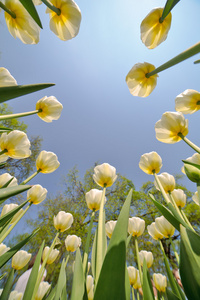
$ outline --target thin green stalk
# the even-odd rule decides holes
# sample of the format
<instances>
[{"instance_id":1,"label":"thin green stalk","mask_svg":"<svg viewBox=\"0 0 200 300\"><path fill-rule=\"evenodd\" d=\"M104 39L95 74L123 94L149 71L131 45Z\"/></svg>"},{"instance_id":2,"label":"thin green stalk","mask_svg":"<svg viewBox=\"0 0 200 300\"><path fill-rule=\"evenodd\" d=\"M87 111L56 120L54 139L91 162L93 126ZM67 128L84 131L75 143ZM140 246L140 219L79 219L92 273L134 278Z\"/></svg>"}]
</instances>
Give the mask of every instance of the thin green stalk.
<instances>
[{"instance_id":1,"label":"thin green stalk","mask_svg":"<svg viewBox=\"0 0 200 300\"><path fill-rule=\"evenodd\" d=\"M180 0L167 0L167 1L163 10L162 16L161 17L159 21L160 21L161 24L173 8Z\"/></svg>"},{"instance_id":2,"label":"thin green stalk","mask_svg":"<svg viewBox=\"0 0 200 300\"><path fill-rule=\"evenodd\" d=\"M184 220L182 215L173 197L171 193L172 192L169 192L169 196L171 201L173 205L180 217L180 218Z\"/></svg>"},{"instance_id":3,"label":"thin green stalk","mask_svg":"<svg viewBox=\"0 0 200 300\"><path fill-rule=\"evenodd\" d=\"M16 18L16 14L10 10L0 1L0 7L11 16L11 17L15 19Z\"/></svg>"},{"instance_id":4,"label":"thin green stalk","mask_svg":"<svg viewBox=\"0 0 200 300\"><path fill-rule=\"evenodd\" d=\"M91 235L92 230L93 226L93 223L95 215L95 211L93 211L91 217L90 224L88 230L87 237L86 241L84 254L83 259L83 272L85 275L86 277L87 272L88 256L89 251L89 247Z\"/></svg>"},{"instance_id":5,"label":"thin green stalk","mask_svg":"<svg viewBox=\"0 0 200 300\"><path fill-rule=\"evenodd\" d=\"M14 114L2 115L0 117L0 121L5 120L16 118L27 116L31 115L36 114L42 111L41 109L39 110L38 110L27 112Z\"/></svg>"},{"instance_id":6,"label":"thin green stalk","mask_svg":"<svg viewBox=\"0 0 200 300\"><path fill-rule=\"evenodd\" d=\"M148 78L158 73L175 65L187 59L200 52L200 42L199 42L178 55L165 63L152 71L152 72L147 73L146 76Z\"/></svg>"},{"instance_id":7,"label":"thin green stalk","mask_svg":"<svg viewBox=\"0 0 200 300\"><path fill-rule=\"evenodd\" d=\"M139 289L137 289L137 300L140 300Z\"/></svg>"},{"instance_id":8,"label":"thin green stalk","mask_svg":"<svg viewBox=\"0 0 200 300\"><path fill-rule=\"evenodd\" d=\"M171 202L170 201L164 189L163 188L162 184L161 184L159 179L156 173L154 173L154 177L157 184L165 200L167 204Z\"/></svg>"},{"instance_id":9,"label":"thin green stalk","mask_svg":"<svg viewBox=\"0 0 200 300\"><path fill-rule=\"evenodd\" d=\"M98 282L98 280L103 262L104 257L103 256L103 231L103 226L105 226L104 221L103 223L104 217L103 213L104 211L104 205L105 199L106 187L104 187L103 190L102 196L99 213L98 227L97 244L97 254L96 271L96 276L95 281Z\"/></svg>"},{"instance_id":10,"label":"thin green stalk","mask_svg":"<svg viewBox=\"0 0 200 300\"><path fill-rule=\"evenodd\" d=\"M161 300L165 300L164 295L162 295L161 298Z\"/></svg>"},{"instance_id":11,"label":"thin green stalk","mask_svg":"<svg viewBox=\"0 0 200 300\"><path fill-rule=\"evenodd\" d=\"M65 269L66 269L69 258L70 257L70 253L68 253L65 263Z\"/></svg>"},{"instance_id":12,"label":"thin green stalk","mask_svg":"<svg viewBox=\"0 0 200 300\"><path fill-rule=\"evenodd\" d=\"M195 232L195 231L188 219L183 210L180 208L180 211L183 217L184 221L188 224L191 229L191 230Z\"/></svg>"},{"instance_id":13,"label":"thin green stalk","mask_svg":"<svg viewBox=\"0 0 200 300\"><path fill-rule=\"evenodd\" d=\"M133 285L132 287L132 300L135 300L135 297Z\"/></svg>"},{"instance_id":14,"label":"thin green stalk","mask_svg":"<svg viewBox=\"0 0 200 300\"><path fill-rule=\"evenodd\" d=\"M61 10L48 2L48 0L41 0L47 7L53 11L59 16L61 14Z\"/></svg>"},{"instance_id":15,"label":"thin green stalk","mask_svg":"<svg viewBox=\"0 0 200 300\"><path fill-rule=\"evenodd\" d=\"M140 260L139 255L139 250L137 237L135 235L135 247L136 251L137 263L139 271L140 278L141 284L142 286L143 282L143 278L142 273Z\"/></svg>"},{"instance_id":16,"label":"thin green stalk","mask_svg":"<svg viewBox=\"0 0 200 300\"><path fill-rule=\"evenodd\" d=\"M200 148L197 146L184 136L183 135L182 133L177 134L182 138L183 141L187 144L194 150L198 153L200 154Z\"/></svg>"},{"instance_id":17,"label":"thin green stalk","mask_svg":"<svg viewBox=\"0 0 200 300\"><path fill-rule=\"evenodd\" d=\"M25 180L19 185L24 185L37 175L40 171L40 169L38 170Z\"/></svg>"},{"instance_id":18,"label":"thin green stalk","mask_svg":"<svg viewBox=\"0 0 200 300\"><path fill-rule=\"evenodd\" d=\"M7 149L3 149L5 150L0 151L0 155L2 155L7 152L9 151Z\"/></svg>"},{"instance_id":19,"label":"thin green stalk","mask_svg":"<svg viewBox=\"0 0 200 300\"><path fill-rule=\"evenodd\" d=\"M200 205L200 182L197 182L197 191L199 202L199 207Z\"/></svg>"},{"instance_id":20,"label":"thin green stalk","mask_svg":"<svg viewBox=\"0 0 200 300\"><path fill-rule=\"evenodd\" d=\"M179 267L179 263L180 259L179 261L179 256L177 252L175 247L174 242L173 242L171 237L169 237L169 241L170 240L175 256Z\"/></svg>"}]
</instances>

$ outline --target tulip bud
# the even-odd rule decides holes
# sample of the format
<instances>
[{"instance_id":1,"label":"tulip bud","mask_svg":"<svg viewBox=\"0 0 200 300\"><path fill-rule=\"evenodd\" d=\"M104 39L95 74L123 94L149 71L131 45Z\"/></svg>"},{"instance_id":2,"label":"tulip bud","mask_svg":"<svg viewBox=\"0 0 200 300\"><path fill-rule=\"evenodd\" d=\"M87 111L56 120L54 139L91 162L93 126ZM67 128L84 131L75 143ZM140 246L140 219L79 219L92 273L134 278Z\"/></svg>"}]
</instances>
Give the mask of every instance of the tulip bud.
<instances>
[{"instance_id":1,"label":"tulip bud","mask_svg":"<svg viewBox=\"0 0 200 300\"><path fill-rule=\"evenodd\" d=\"M81 238L75 235L68 235L66 239L65 238L65 242L66 250L72 252L76 251L78 248L79 247L81 246Z\"/></svg>"},{"instance_id":2,"label":"tulip bud","mask_svg":"<svg viewBox=\"0 0 200 300\"><path fill-rule=\"evenodd\" d=\"M53 220L54 222L54 227L61 232L62 232L70 228L73 222L73 217L71 213L67 213L63 211L60 211L56 216L55 215Z\"/></svg>"},{"instance_id":3,"label":"tulip bud","mask_svg":"<svg viewBox=\"0 0 200 300\"><path fill-rule=\"evenodd\" d=\"M91 190L85 194L86 201L88 208L92 210L92 211L96 211L100 209L100 207L103 191L97 189L93 189ZM104 204L106 201L106 197L104 200Z\"/></svg>"},{"instance_id":4,"label":"tulip bud","mask_svg":"<svg viewBox=\"0 0 200 300\"><path fill-rule=\"evenodd\" d=\"M145 221L140 218L136 217L131 217L133 218L129 218L128 229L128 233L131 234L133 235L131 236L137 236L137 237L143 234L143 233L145 229Z\"/></svg>"},{"instance_id":5,"label":"tulip bud","mask_svg":"<svg viewBox=\"0 0 200 300\"><path fill-rule=\"evenodd\" d=\"M9 133L3 133L0 138L0 145L1 151L6 150L5 155L15 159L21 159L29 157L31 155L30 146L31 146L30 142L27 137L27 135L23 132L18 130L14 130Z\"/></svg>"},{"instance_id":6,"label":"tulip bud","mask_svg":"<svg viewBox=\"0 0 200 300\"><path fill-rule=\"evenodd\" d=\"M99 186L104 187L108 187L112 186L112 185L115 181L117 177L116 173L116 169L112 166L107 163L102 163L104 164L99 165L94 168L94 173L93 178L94 180Z\"/></svg>"},{"instance_id":7,"label":"tulip bud","mask_svg":"<svg viewBox=\"0 0 200 300\"><path fill-rule=\"evenodd\" d=\"M38 184L33 186L32 187L32 188L28 190L27 195L27 199L29 199L29 202L34 204L36 205L40 203L44 200L45 200L47 193L47 189L42 187L42 186Z\"/></svg>"},{"instance_id":8,"label":"tulip bud","mask_svg":"<svg viewBox=\"0 0 200 300\"><path fill-rule=\"evenodd\" d=\"M16 186L18 183L17 184L17 179L9 174L10 173L5 173L1 175L0 176L0 188L1 188L11 180L11 178L13 178L11 182L9 183L8 187Z\"/></svg>"},{"instance_id":9,"label":"tulip bud","mask_svg":"<svg viewBox=\"0 0 200 300\"><path fill-rule=\"evenodd\" d=\"M11 204L13 203L4 205L2 210L1 213L0 217L2 217L6 214L10 212L14 209L18 207L20 205L16 204ZM10 222L10 224L14 223L21 214L23 211L23 209L20 209L12 218Z\"/></svg>"},{"instance_id":10,"label":"tulip bud","mask_svg":"<svg viewBox=\"0 0 200 300\"><path fill-rule=\"evenodd\" d=\"M151 223L153 224L147 226L147 229L150 236L155 240L162 239L163 237L163 235L156 229L155 222Z\"/></svg>"},{"instance_id":11,"label":"tulip bud","mask_svg":"<svg viewBox=\"0 0 200 300\"><path fill-rule=\"evenodd\" d=\"M128 268L127 266L128 273L130 284L130 285L134 286L133 285L137 283L137 279L138 271L135 267L131 266L129 266Z\"/></svg>"},{"instance_id":12,"label":"tulip bud","mask_svg":"<svg viewBox=\"0 0 200 300\"><path fill-rule=\"evenodd\" d=\"M58 257L59 251L60 250L54 249L53 248L49 255L46 263L48 264L52 264L56 259ZM43 251L42 258L43 262L44 261L47 255L50 248L47 246L46 246Z\"/></svg>"},{"instance_id":13,"label":"tulip bud","mask_svg":"<svg viewBox=\"0 0 200 300\"><path fill-rule=\"evenodd\" d=\"M86 287L88 296L88 300L93 300L94 294L94 280L92 276L91 275L87 275L86 283Z\"/></svg>"},{"instance_id":14,"label":"tulip bud","mask_svg":"<svg viewBox=\"0 0 200 300\"><path fill-rule=\"evenodd\" d=\"M37 170L41 172L42 173L51 173L57 169L60 165L60 164L56 155L52 152L50 152L43 150L43 152L42 150L36 160L36 166Z\"/></svg>"},{"instance_id":15,"label":"tulip bud","mask_svg":"<svg viewBox=\"0 0 200 300\"><path fill-rule=\"evenodd\" d=\"M166 276L163 275L159 273L154 273L153 275L153 279L156 289L160 292L165 292L167 285L167 280Z\"/></svg>"},{"instance_id":16,"label":"tulip bud","mask_svg":"<svg viewBox=\"0 0 200 300\"><path fill-rule=\"evenodd\" d=\"M177 206L183 208L186 204L186 195L182 189L174 189L171 193L172 196Z\"/></svg>"},{"instance_id":17,"label":"tulip bud","mask_svg":"<svg viewBox=\"0 0 200 300\"><path fill-rule=\"evenodd\" d=\"M43 121L48 122L52 122L52 120L57 120L60 118L61 112L63 108L62 104L53 96L48 97L46 96L36 102L36 110L40 110L40 112L38 112L38 115Z\"/></svg>"},{"instance_id":18,"label":"tulip bud","mask_svg":"<svg viewBox=\"0 0 200 300\"><path fill-rule=\"evenodd\" d=\"M10 248L11 247L7 247L5 244L1 243L0 246L0 256L7 252Z\"/></svg>"},{"instance_id":19,"label":"tulip bud","mask_svg":"<svg viewBox=\"0 0 200 300\"><path fill-rule=\"evenodd\" d=\"M113 220L109 221L105 224L105 228L106 234L110 239L111 237L113 232L116 225L117 221L111 221Z\"/></svg>"},{"instance_id":20,"label":"tulip bud","mask_svg":"<svg viewBox=\"0 0 200 300\"><path fill-rule=\"evenodd\" d=\"M145 258L147 264L147 268L150 268L152 266L153 262L153 256L152 252L143 250L139 252L139 257L141 265L142 266L143 266L143 262Z\"/></svg>"},{"instance_id":21,"label":"tulip bud","mask_svg":"<svg viewBox=\"0 0 200 300\"><path fill-rule=\"evenodd\" d=\"M200 165L197 166L186 163L186 160L184 164L184 169L185 173L189 179L193 182L198 183L200 182Z\"/></svg>"},{"instance_id":22,"label":"tulip bud","mask_svg":"<svg viewBox=\"0 0 200 300\"><path fill-rule=\"evenodd\" d=\"M157 176L162 186L166 193L172 192L175 188L175 180L173 176L165 172L158 175ZM160 190L155 180L154 183L154 184L157 190Z\"/></svg>"},{"instance_id":23,"label":"tulip bud","mask_svg":"<svg viewBox=\"0 0 200 300\"><path fill-rule=\"evenodd\" d=\"M160 156L155 152L149 152L151 153L146 153L141 156L139 164L140 169L144 171L145 173L150 174L159 173L162 166L162 160Z\"/></svg>"},{"instance_id":24,"label":"tulip bud","mask_svg":"<svg viewBox=\"0 0 200 300\"><path fill-rule=\"evenodd\" d=\"M163 236L167 238L173 236L174 232L175 232L175 228L162 216L155 219L155 224L156 228Z\"/></svg>"},{"instance_id":25,"label":"tulip bud","mask_svg":"<svg viewBox=\"0 0 200 300\"><path fill-rule=\"evenodd\" d=\"M0 67L0 87L11 86L17 85L17 83L15 79L6 68L2 67Z\"/></svg>"},{"instance_id":26,"label":"tulip bud","mask_svg":"<svg viewBox=\"0 0 200 300\"><path fill-rule=\"evenodd\" d=\"M48 282L42 281L39 286L37 293L35 297L35 300L42 300L44 297L46 293L47 293L51 286Z\"/></svg>"},{"instance_id":27,"label":"tulip bud","mask_svg":"<svg viewBox=\"0 0 200 300\"><path fill-rule=\"evenodd\" d=\"M23 250L19 250L12 258L12 268L15 268L13 269L19 270L23 268L30 260L32 255L26 251Z\"/></svg>"},{"instance_id":28,"label":"tulip bud","mask_svg":"<svg viewBox=\"0 0 200 300\"><path fill-rule=\"evenodd\" d=\"M139 270L137 270L137 280L133 286L134 289L138 289L141 288L142 285L141 284L139 272Z\"/></svg>"},{"instance_id":29,"label":"tulip bud","mask_svg":"<svg viewBox=\"0 0 200 300\"><path fill-rule=\"evenodd\" d=\"M21 300L23 296L23 293L20 292L20 293L17 291L15 290L11 292L9 296L8 300Z\"/></svg>"},{"instance_id":30,"label":"tulip bud","mask_svg":"<svg viewBox=\"0 0 200 300\"><path fill-rule=\"evenodd\" d=\"M193 196L192 195L192 199L198 206L199 204L199 199L197 190Z\"/></svg>"}]
</instances>

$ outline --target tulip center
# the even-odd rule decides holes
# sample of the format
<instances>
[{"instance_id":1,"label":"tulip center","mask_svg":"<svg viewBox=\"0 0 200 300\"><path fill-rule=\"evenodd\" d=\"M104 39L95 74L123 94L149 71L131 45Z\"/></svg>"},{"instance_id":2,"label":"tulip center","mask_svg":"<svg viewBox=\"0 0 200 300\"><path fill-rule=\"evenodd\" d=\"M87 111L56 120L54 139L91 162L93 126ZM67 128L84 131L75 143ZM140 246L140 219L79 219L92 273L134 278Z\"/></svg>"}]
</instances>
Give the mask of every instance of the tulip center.
<instances>
[{"instance_id":1,"label":"tulip center","mask_svg":"<svg viewBox=\"0 0 200 300\"><path fill-rule=\"evenodd\" d=\"M162 16L159 20L159 23L163 23L164 19L163 21Z\"/></svg>"}]
</instances>

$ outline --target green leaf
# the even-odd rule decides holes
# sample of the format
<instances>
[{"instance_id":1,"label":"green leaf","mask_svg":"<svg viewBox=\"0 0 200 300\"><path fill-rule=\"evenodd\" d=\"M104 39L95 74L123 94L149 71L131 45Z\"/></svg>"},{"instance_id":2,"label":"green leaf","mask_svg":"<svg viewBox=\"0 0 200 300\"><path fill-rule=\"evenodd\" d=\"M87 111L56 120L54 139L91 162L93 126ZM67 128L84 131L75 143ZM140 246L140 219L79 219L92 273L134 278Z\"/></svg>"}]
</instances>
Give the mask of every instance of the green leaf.
<instances>
[{"instance_id":1,"label":"green leaf","mask_svg":"<svg viewBox=\"0 0 200 300\"><path fill-rule=\"evenodd\" d=\"M190 165L194 167L195 167L200 170L200 165L198 164L196 164L186 160L182 160L183 163L186 164Z\"/></svg>"},{"instance_id":2,"label":"green leaf","mask_svg":"<svg viewBox=\"0 0 200 300\"><path fill-rule=\"evenodd\" d=\"M154 293L153 294L153 289L150 276L148 270L146 262L146 261L144 258L143 265L143 284L142 288L143 292L143 300L155 300Z\"/></svg>"},{"instance_id":3,"label":"green leaf","mask_svg":"<svg viewBox=\"0 0 200 300\"><path fill-rule=\"evenodd\" d=\"M1 189L4 188L8 187L8 186L12 181L14 178L14 176L4 184L1 188Z\"/></svg>"},{"instance_id":4,"label":"green leaf","mask_svg":"<svg viewBox=\"0 0 200 300\"><path fill-rule=\"evenodd\" d=\"M30 300L33 294L35 285L37 280L38 273L40 264L41 264L41 259L45 242L44 240L39 250L35 261L33 267L27 284L26 287L23 297L23 300Z\"/></svg>"},{"instance_id":5,"label":"green leaf","mask_svg":"<svg viewBox=\"0 0 200 300\"><path fill-rule=\"evenodd\" d=\"M9 250L1 256L0 257L0 268L4 265L5 265L8 260L18 251L35 235L39 230L38 228L37 230L36 230L26 238L22 241Z\"/></svg>"},{"instance_id":6,"label":"green leaf","mask_svg":"<svg viewBox=\"0 0 200 300\"><path fill-rule=\"evenodd\" d=\"M180 230L181 235L180 254L180 271L181 279L186 295L189 300L199 300L200 296L200 271L199 273L200 267L200 236L194 232L191 231L181 226L181 232Z\"/></svg>"},{"instance_id":7,"label":"green leaf","mask_svg":"<svg viewBox=\"0 0 200 300\"><path fill-rule=\"evenodd\" d=\"M92 274L95 279L96 276L96 258L97 250L96 252L97 244L97 233L98 227L95 232L93 243L92 248L92 253L91 264Z\"/></svg>"},{"instance_id":8,"label":"green leaf","mask_svg":"<svg viewBox=\"0 0 200 300\"><path fill-rule=\"evenodd\" d=\"M199 64L200 63L200 59L195 61L194 60L194 64Z\"/></svg>"},{"instance_id":9,"label":"green leaf","mask_svg":"<svg viewBox=\"0 0 200 300\"><path fill-rule=\"evenodd\" d=\"M5 285L2 293L0 297L0 300L6 300L10 297L9 296L12 286L14 274L14 269L12 268L9 275Z\"/></svg>"},{"instance_id":10,"label":"green leaf","mask_svg":"<svg viewBox=\"0 0 200 300\"><path fill-rule=\"evenodd\" d=\"M56 84L48 83L44 83L40 84L24 85L20 85L5 87L0 87L0 103L4 102L11 99L15 98L31 93L47 88L55 85Z\"/></svg>"},{"instance_id":11,"label":"green leaf","mask_svg":"<svg viewBox=\"0 0 200 300\"><path fill-rule=\"evenodd\" d=\"M178 300L181 299L177 297L172 291L167 288L166 290L167 298L169 300Z\"/></svg>"},{"instance_id":12,"label":"green leaf","mask_svg":"<svg viewBox=\"0 0 200 300\"><path fill-rule=\"evenodd\" d=\"M58 279L56 291L54 300L59 300L62 294L64 288L66 291L66 278L65 263L65 259L63 259Z\"/></svg>"},{"instance_id":13,"label":"green leaf","mask_svg":"<svg viewBox=\"0 0 200 300\"><path fill-rule=\"evenodd\" d=\"M96 289L94 297L94 300L107 300L126 299L130 299L130 294L127 298L125 285L126 267L126 251L127 233L129 213L132 196L132 189L131 189L122 208L117 222L108 246L107 252L103 263Z\"/></svg>"},{"instance_id":14,"label":"green leaf","mask_svg":"<svg viewBox=\"0 0 200 300\"><path fill-rule=\"evenodd\" d=\"M80 252L80 251L79 247L76 252L76 255L74 269L74 274L73 278L72 289L71 300L82 300L84 295L85 289L85 282L83 270L82 260Z\"/></svg>"},{"instance_id":15,"label":"green leaf","mask_svg":"<svg viewBox=\"0 0 200 300\"><path fill-rule=\"evenodd\" d=\"M173 8L180 0L167 0L167 1L164 8L161 18L163 21L166 17L170 12Z\"/></svg>"},{"instance_id":16,"label":"green leaf","mask_svg":"<svg viewBox=\"0 0 200 300\"><path fill-rule=\"evenodd\" d=\"M0 227L4 226L7 222L11 220L11 219L21 208L25 206L28 201L27 199L25 202L24 202L20 205L9 212L1 217L0 218Z\"/></svg>"},{"instance_id":17,"label":"green leaf","mask_svg":"<svg viewBox=\"0 0 200 300\"><path fill-rule=\"evenodd\" d=\"M19 185L17 186L9 187L2 189L0 189L0 202L2 202L6 200L8 198L14 196L23 192L26 191L31 188L31 185Z\"/></svg>"},{"instance_id":18,"label":"green leaf","mask_svg":"<svg viewBox=\"0 0 200 300\"><path fill-rule=\"evenodd\" d=\"M22 4L24 7L35 21L39 26L39 27L43 28L41 22L40 18L39 17L36 9L32 1L33 0L19 0Z\"/></svg>"},{"instance_id":19,"label":"green leaf","mask_svg":"<svg viewBox=\"0 0 200 300\"><path fill-rule=\"evenodd\" d=\"M2 127L0 127L0 133L11 131L13 130L13 129Z\"/></svg>"}]
</instances>

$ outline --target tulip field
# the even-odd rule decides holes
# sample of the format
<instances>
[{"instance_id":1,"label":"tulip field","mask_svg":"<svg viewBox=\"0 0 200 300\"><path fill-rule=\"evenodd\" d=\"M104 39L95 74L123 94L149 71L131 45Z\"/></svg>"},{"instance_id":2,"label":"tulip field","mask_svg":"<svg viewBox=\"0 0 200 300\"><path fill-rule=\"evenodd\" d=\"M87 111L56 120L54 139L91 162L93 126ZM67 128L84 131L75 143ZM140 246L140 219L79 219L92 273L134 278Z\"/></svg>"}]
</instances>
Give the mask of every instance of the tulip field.
<instances>
[{"instance_id":1,"label":"tulip field","mask_svg":"<svg viewBox=\"0 0 200 300\"><path fill-rule=\"evenodd\" d=\"M45 175L56 171L60 165L57 155L50 151L42 150L36 158L34 172L22 182L18 182L16 178L5 172L0 175L0 200L1 204L0 225L0 266L3 271L0 274L0 300L131 300L200 300L200 233L192 226L190 218L183 209L187 206L186 195L183 189L177 188L175 177L166 172L161 172L163 158L155 151L144 153L138 162L140 169L153 178L155 188L161 193L163 202L159 202L150 189L148 196L159 215L150 225L146 226L145 220L136 214L132 217L130 213L133 189L130 190L116 220L107 221L105 208L110 187L118 180L116 168L106 162L95 166L93 172L93 181L100 187L89 190L85 195L85 204L89 211L87 238L84 244L79 236L66 234L68 229L77 221L71 212L59 210L51 221L54 227L54 238L48 246L44 240L35 256L24 249L31 239L38 234L39 228L31 233L27 234L26 238L11 247L7 246L6 242L11 232L32 206L41 204L47 198L47 189L38 184L32 185L31 180L39 174ZM38 44L42 22L37 11L37 5L44 5L50 20L50 30L61 40L67 42L78 35L81 24L81 10L73 0L0 0L0 7L10 34L25 44ZM200 108L200 92L186 87L184 91L175 97L175 111L164 112L160 119L155 124L155 136L158 141L168 144L180 142L186 147L190 147L195 154L183 161L184 165L182 172L196 185L196 191L192 198L198 211L200 204L200 147L187 138L188 130L188 121L184 115L196 113ZM148 62L136 63L127 73L125 80L131 95L138 97L148 97L159 84L158 73L174 66L200 52L200 42L157 67ZM167 0L164 7L154 8L152 3L152 9L140 24L141 41L145 47L152 50L165 42L170 32L173 11L183 0ZM31 156L31 144L26 132L0 125L0 166L2 170L11 160L23 160ZM0 115L0 121L27 117L31 115L47 123L58 120L62 114L63 106L54 96L45 96L36 102L34 111ZM47 83L19 85L8 69L0 67L0 103L45 89L55 85ZM141 249L140 242L146 230L160 252L161 263L165 269L164 273L156 273L151 270L154 260L154 252ZM66 254L62 259L57 283L45 281L48 265L55 264L59 254L59 236L63 233L67 235L64 242ZM73 266L73 276L71 290L67 284L68 261L71 253L75 253L75 260ZM172 266L163 243L163 239L168 240L172 249L176 267ZM128 247L132 247L135 259L131 266L127 261ZM26 200L18 204L14 203L17 195L26 195ZM173 237L177 233L181 235L178 243L174 243ZM14 281L18 273L23 268L23 273ZM93 224L97 219L97 227Z\"/></svg>"}]
</instances>

